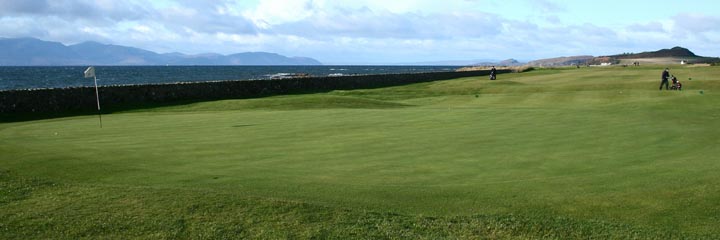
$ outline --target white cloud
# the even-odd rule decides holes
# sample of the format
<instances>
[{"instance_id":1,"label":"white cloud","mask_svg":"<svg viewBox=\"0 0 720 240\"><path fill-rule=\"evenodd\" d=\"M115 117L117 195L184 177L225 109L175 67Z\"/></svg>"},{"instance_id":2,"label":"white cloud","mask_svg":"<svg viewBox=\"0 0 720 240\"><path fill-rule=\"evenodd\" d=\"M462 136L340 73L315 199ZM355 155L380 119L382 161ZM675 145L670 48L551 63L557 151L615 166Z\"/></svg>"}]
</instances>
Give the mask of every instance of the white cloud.
<instances>
[{"instance_id":1,"label":"white cloud","mask_svg":"<svg viewBox=\"0 0 720 240\"><path fill-rule=\"evenodd\" d=\"M313 15L313 1L309 0L292 1L280 0L266 0L260 2L256 8L243 12L244 16L250 19L258 26L262 28L267 28L273 25L282 24L284 23L298 21Z\"/></svg>"},{"instance_id":2,"label":"white cloud","mask_svg":"<svg viewBox=\"0 0 720 240\"><path fill-rule=\"evenodd\" d=\"M525 0L450 0L446 1L388 0L267 0L249 1L215 0L200 1L182 0L143 1L137 0L77 0L71 1L29 0L24 1L0 0L0 37L34 37L67 43L75 43L88 40L139 47L160 52L180 52L191 53L216 52L226 54L248 51L266 51L289 55L314 57L326 62L384 62L412 62L455 59L510 58L532 59L565 55L593 54L598 55L651 50L679 45L703 50L696 52L716 56L720 54L714 46L720 42L720 18L716 15L683 12L621 24L603 22L604 18L622 18L622 8L612 12L591 12L592 22L576 12L579 8L552 0L535 1Z\"/></svg>"},{"instance_id":3,"label":"white cloud","mask_svg":"<svg viewBox=\"0 0 720 240\"><path fill-rule=\"evenodd\" d=\"M716 33L720 32L720 17L715 16L711 16L692 14L680 14L673 17L674 25L673 31L677 34L681 35L692 34L702 34L712 32Z\"/></svg>"},{"instance_id":4,"label":"white cloud","mask_svg":"<svg viewBox=\"0 0 720 240\"><path fill-rule=\"evenodd\" d=\"M468 12L464 13L442 14L396 13L388 11L375 11L368 8L345 10L331 12L323 11L299 21L269 26L267 30L319 38L331 36L380 38L421 39L436 39L473 38L493 36L499 34L503 28L502 19L495 15L484 13L474 13Z\"/></svg>"},{"instance_id":5,"label":"white cloud","mask_svg":"<svg viewBox=\"0 0 720 240\"><path fill-rule=\"evenodd\" d=\"M140 33L147 34L149 34L153 32L153 28L152 30L150 27L143 25L138 25L133 27L134 30Z\"/></svg>"},{"instance_id":6,"label":"white cloud","mask_svg":"<svg viewBox=\"0 0 720 240\"><path fill-rule=\"evenodd\" d=\"M654 22L642 23L632 24L627 27L627 30L630 31L644 33L665 33L666 31L665 26L661 23L657 21L652 21Z\"/></svg>"},{"instance_id":7,"label":"white cloud","mask_svg":"<svg viewBox=\"0 0 720 240\"><path fill-rule=\"evenodd\" d=\"M537 8L541 12L548 14L546 13L554 13L564 11L566 10L566 8L559 4L552 1L546 0L534 0L529 2L531 4Z\"/></svg>"}]
</instances>

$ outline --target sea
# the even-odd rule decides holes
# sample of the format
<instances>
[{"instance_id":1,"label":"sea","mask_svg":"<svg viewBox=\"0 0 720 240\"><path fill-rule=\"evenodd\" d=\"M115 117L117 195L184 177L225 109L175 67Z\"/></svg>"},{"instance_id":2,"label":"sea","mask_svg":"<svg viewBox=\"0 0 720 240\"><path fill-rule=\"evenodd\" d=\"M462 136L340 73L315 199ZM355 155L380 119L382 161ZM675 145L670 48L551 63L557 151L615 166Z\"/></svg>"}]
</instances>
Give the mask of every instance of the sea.
<instances>
[{"instance_id":1,"label":"sea","mask_svg":"<svg viewBox=\"0 0 720 240\"><path fill-rule=\"evenodd\" d=\"M237 80L266 80L291 77L299 75L310 76L333 76L389 74L453 71L460 66L358 66L353 66L96 66L95 71L99 86L150 84L165 84L181 82L195 82ZM0 91L9 90L59 88L94 86L94 80L90 78L85 78L83 73L88 66L49 66L45 67L25 66L0 66Z\"/></svg>"}]
</instances>

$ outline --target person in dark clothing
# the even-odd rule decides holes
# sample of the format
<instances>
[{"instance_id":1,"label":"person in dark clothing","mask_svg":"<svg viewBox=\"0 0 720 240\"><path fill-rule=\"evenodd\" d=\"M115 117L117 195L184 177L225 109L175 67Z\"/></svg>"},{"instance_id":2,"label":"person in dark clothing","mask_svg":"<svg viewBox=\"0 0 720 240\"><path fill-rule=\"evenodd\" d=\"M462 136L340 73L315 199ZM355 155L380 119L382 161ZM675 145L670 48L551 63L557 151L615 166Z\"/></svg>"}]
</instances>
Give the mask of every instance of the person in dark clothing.
<instances>
[{"instance_id":1,"label":"person in dark clothing","mask_svg":"<svg viewBox=\"0 0 720 240\"><path fill-rule=\"evenodd\" d=\"M490 80L495 80L496 78L496 69L493 65L490 71Z\"/></svg>"},{"instance_id":2,"label":"person in dark clothing","mask_svg":"<svg viewBox=\"0 0 720 240\"><path fill-rule=\"evenodd\" d=\"M662 86L665 85L667 91L668 89L669 91L669 84L668 80L670 76L669 69L667 68L663 71L661 79L662 78L661 84L659 90L662 90Z\"/></svg>"}]
</instances>

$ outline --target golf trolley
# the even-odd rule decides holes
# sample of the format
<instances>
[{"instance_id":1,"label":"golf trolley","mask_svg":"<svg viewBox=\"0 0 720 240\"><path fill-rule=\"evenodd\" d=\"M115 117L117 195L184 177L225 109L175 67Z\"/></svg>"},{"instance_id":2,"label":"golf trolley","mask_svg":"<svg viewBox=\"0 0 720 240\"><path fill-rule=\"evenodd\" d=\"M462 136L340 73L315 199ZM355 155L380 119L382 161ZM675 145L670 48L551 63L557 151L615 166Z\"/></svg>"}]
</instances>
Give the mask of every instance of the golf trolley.
<instances>
[{"instance_id":1,"label":"golf trolley","mask_svg":"<svg viewBox=\"0 0 720 240\"><path fill-rule=\"evenodd\" d=\"M670 88L672 90L678 90L678 91L682 90L682 84L678 81L677 81L673 83Z\"/></svg>"},{"instance_id":2,"label":"golf trolley","mask_svg":"<svg viewBox=\"0 0 720 240\"><path fill-rule=\"evenodd\" d=\"M670 88L672 90L678 90L678 91L682 90L682 85L673 75L672 80L672 84Z\"/></svg>"}]
</instances>

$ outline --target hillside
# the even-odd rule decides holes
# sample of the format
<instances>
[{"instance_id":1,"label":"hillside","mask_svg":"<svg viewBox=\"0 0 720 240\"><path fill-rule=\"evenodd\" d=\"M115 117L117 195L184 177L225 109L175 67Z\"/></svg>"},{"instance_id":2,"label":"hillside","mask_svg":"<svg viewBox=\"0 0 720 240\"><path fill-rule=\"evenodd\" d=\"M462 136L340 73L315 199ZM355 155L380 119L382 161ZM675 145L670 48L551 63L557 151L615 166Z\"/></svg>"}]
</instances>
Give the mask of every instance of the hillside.
<instances>
[{"instance_id":1,"label":"hillside","mask_svg":"<svg viewBox=\"0 0 720 240\"><path fill-rule=\"evenodd\" d=\"M628 53L605 56L582 56L562 57L536 60L528 63L528 65L536 67L552 67L590 64L591 65L598 65L604 63L611 63L616 64L620 63L625 64L632 64L632 62L636 62L662 64L677 64L683 61L690 63L709 63L720 62L720 59L716 58L699 56L688 49L680 47L674 47L670 49L662 49L657 51L653 51L638 53Z\"/></svg>"},{"instance_id":2,"label":"hillside","mask_svg":"<svg viewBox=\"0 0 720 240\"><path fill-rule=\"evenodd\" d=\"M584 64L589 61L590 61L595 57L591 56L583 55L585 56L579 56L563 57L544 59L532 61L528 63L528 65L538 67L547 67L566 66Z\"/></svg>"},{"instance_id":3,"label":"hillside","mask_svg":"<svg viewBox=\"0 0 720 240\"><path fill-rule=\"evenodd\" d=\"M608 57L613 57L619 59L631 59L654 58L694 58L699 57L688 49L680 47L674 47L670 49L662 49L657 51L645 52L634 54L622 54L610 56Z\"/></svg>"},{"instance_id":4,"label":"hillside","mask_svg":"<svg viewBox=\"0 0 720 240\"><path fill-rule=\"evenodd\" d=\"M159 54L154 52L138 48L92 42L85 42L67 46L61 43L47 41L31 38L0 38L0 65L11 66L36 66L59 65L192 65L321 65L320 61L305 57L287 57L275 53L259 52L250 52L227 55L213 54L188 55L180 53Z\"/></svg>"}]
</instances>

